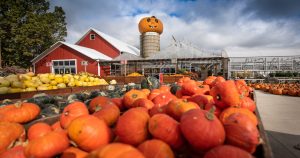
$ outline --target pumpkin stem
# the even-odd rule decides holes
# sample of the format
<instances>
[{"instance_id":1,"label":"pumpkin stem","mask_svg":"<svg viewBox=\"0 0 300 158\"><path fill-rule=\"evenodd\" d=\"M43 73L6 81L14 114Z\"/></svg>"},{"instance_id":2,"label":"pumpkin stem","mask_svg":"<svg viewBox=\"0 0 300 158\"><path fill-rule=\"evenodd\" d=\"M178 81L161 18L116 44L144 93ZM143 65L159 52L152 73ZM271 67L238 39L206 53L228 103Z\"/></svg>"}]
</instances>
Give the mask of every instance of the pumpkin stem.
<instances>
[{"instance_id":1,"label":"pumpkin stem","mask_svg":"<svg viewBox=\"0 0 300 158\"><path fill-rule=\"evenodd\" d=\"M213 121L215 116L214 113L216 109L213 105L212 108L206 113L206 117L207 119L212 121L212 119Z\"/></svg>"}]
</instances>

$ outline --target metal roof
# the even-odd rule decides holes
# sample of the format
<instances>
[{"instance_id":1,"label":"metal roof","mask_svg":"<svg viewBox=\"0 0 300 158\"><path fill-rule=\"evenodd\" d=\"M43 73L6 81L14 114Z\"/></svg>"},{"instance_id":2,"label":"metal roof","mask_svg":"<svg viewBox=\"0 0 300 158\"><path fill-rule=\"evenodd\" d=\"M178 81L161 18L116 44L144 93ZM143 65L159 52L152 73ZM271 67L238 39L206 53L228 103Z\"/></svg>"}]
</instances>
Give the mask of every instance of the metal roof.
<instances>
[{"instance_id":1,"label":"metal roof","mask_svg":"<svg viewBox=\"0 0 300 158\"><path fill-rule=\"evenodd\" d=\"M84 47L77 45L66 43L67 42L58 41L48 49L33 59L32 58L31 62L35 63L57 48L58 47L62 45L68 46L70 48L77 51L78 52L92 59L99 60L111 60L113 59L100 52L90 48Z\"/></svg>"},{"instance_id":2,"label":"metal roof","mask_svg":"<svg viewBox=\"0 0 300 158\"><path fill-rule=\"evenodd\" d=\"M140 55L140 50L137 48L131 45L117 39L100 31L93 28L90 28L82 37L82 38L75 43L78 44L90 31L94 31L96 33L117 49L120 51L118 52L124 53L128 53L136 55Z\"/></svg>"}]
</instances>

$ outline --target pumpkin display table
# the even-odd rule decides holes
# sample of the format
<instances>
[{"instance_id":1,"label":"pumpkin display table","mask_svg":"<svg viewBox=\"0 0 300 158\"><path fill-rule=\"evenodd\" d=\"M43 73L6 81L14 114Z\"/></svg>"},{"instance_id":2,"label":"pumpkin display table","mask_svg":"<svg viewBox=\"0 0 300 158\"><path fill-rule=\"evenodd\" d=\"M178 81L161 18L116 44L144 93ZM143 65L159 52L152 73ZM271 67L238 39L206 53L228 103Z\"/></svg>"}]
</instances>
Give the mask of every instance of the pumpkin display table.
<instances>
[{"instance_id":1,"label":"pumpkin display table","mask_svg":"<svg viewBox=\"0 0 300 158\"><path fill-rule=\"evenodd\" d=\"M65 104L61 104L54 98L46 98L49 103L45 104L43 99L32 99L28 102L37 103L43 113L48 105L55 105L59 103L58 109L59 113L51 115L45 115L45 118L36 119L26 123L24 127L27 131L26 135L36 135L35 139L29 140L28 144L23 144L23 153L30 157L52 157L58 155L62 156L68 153L87 155L91 157L108 152L110 158L114 158L114 147L120 147L120 154L127 150L137 157L153 157L153 153L165 157L203 157L208 158L215 154L231 157L258 157L271 158L272 154L264 128L254 102L245 98L256 98L243 81L227 81L221 78L211 78L203 82L194 81L184 76L178 80L176 89L171 90L170 86L157 84L151 77L143 81L143 86L149 89L128 89L124 91L122 97L114 97L109 91L72 94L57 99L61 101L66 99ZM51 130L41 130L33 134L30 129L37 126L40 121L51 125ZM47 146L43 146L41 153L31 149L50 137ZM2 120L7 117L3 111L10 110L4 105L0 110L0 115L4 114ZM54 148L57 138L61 139L65 142ZM3 153L14 154L13 148ZM72 149L68 148L67 141L71 142ZM99 140L94 141L93 137Z\"/></svg>"}]
</instances>

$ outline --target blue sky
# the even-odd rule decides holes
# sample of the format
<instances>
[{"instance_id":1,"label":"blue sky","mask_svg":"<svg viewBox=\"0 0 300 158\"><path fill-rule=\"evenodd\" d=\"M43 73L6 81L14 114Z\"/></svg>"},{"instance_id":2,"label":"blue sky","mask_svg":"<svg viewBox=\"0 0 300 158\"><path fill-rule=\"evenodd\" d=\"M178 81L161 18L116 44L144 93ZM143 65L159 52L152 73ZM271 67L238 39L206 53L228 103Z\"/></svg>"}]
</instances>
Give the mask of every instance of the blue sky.
<instances>
[{"instance_id":1,"label":"blue sky","mask_svg":"<svg viewBox=\"0 0 300 158\"><path fill-rule=\"evenodd\" d=\"M164 27L164 31L161 35L161 50L171 44L173 35L177 40L189 42L200 48L209 49L225 49L231 56L272 55L300 55L300 0L197 0L108 0L50 0L51 6L62 6L66 13L66 17L68 33L66 41L74 44L88 29L92 27L106 33L132 45L139 47L139 39L138 22L143 17L153 15L162 20Z\"/></svg>"}]
</instances>

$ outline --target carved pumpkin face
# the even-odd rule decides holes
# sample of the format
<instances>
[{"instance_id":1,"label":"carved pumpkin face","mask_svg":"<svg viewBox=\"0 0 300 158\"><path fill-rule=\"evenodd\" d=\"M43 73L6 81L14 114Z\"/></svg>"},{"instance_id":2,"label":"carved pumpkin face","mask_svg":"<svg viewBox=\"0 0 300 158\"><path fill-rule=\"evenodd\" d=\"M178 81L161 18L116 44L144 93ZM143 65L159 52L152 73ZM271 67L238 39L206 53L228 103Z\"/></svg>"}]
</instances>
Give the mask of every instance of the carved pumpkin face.
<instances>
[{"instance_id":1,"label":"carved pumpkin face","mask_svg":"<svg viewBox=\"0 0 300 158\"><path fill-rule=\"evenodd\" d=\"M139 29L140 33L151 32L156 32L160 34L163 32L163 25L161 21L154 16L150 17L146 17L140 20L139 25Z\"/></svg>"}]
</instances>

